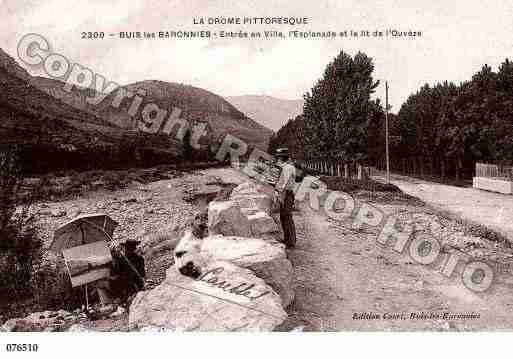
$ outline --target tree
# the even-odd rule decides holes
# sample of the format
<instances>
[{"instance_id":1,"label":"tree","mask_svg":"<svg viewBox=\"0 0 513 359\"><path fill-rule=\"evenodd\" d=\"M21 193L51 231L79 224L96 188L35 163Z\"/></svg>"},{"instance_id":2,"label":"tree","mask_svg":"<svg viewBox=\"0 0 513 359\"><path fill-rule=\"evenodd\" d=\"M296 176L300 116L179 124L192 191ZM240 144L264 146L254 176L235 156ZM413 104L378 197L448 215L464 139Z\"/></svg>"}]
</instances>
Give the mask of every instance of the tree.
<instances>
[{"instance_id":1,"label":"tree","mask_svg":"<svg viewBox=\"0 0 513 359\"><path fill-rule=\"evenodd\" d=\"M287 147L292 158L300 161L305 159L304 142L304 124L303 117L300 115L295 118L288 121L276 134L272 136L268 148L268 152L273 155L278 147Z\"/></svg>"},{"instance_id":2,"label":"tree","mask_svg":"<svg viewBox=\"0 0 513 359\"><path fill-rule=\"evenodd\" d=\"M304 150L308 159L326 158L331 159L360 160L366 158L367 152L367 131L370 117L382 111L380 103L369 99L379 83L373 80L372 75L374 68L371 58L360 52L356 54L354 58L342 51L326 68L323 78L319 80L309 93L305 94L304 116Z\"/></svg>"},{"instance_id":3,"label":"tree","mask_svg":"<svg viewBox=\"0 0 513 359\"><path fill-rule=\"evenodd\" d=\"M422 172L425 165L433 161L437 163L434 170L443 177L449 173L458 179L472 176L474 166L476 161L500 162L513 160L513 64L507 59L501 65L498 72L494 72L490 66L485 65L471 79L457 86L446 81L432 86L426 84L414 94L410 95L398 113L402 151L393 155L395 162L407 153L416 160Z\"/></svg>"},{"instance_id":4,"label":"tree","mask_svg":"<svg viewBox=\"0 0 513 359\"><path fill-rule=\"evenodd\" d=\"M21 204L22 182L16 149L10 148L0 148L0 297L8 299L23 297L31 287L31 280L34 269L41 261L42 253L42 242L37 235L34 223L34 219L30 214L30 201Z\"/></svg>"},{"instance_id":5,"label":"tree","mask_svg":"<svg viewBox=\"0 0 513 359\"><path fill-rule=\"evenodd\" d=\"M194 152L194 148L192 147L191 140L192 135L191 134L191 130L187 129L185 133L182 141L183 147L183 157L185 162L193 162L194 158L193 159Z\"/></svg>"}]
</instances>

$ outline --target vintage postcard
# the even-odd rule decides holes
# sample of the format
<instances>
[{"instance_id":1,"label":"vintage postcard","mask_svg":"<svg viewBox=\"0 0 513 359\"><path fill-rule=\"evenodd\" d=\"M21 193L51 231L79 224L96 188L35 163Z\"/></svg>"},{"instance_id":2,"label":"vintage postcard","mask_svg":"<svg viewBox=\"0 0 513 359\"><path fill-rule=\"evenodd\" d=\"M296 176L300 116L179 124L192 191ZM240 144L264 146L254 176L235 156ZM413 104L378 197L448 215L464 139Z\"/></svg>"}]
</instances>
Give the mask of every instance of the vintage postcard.
<instances>
[{"instance_id":1,"label":"vintage postcard","mask_svg":"<svg viewBox=\"0 0 513 359\"><path fill-rule=\"evenodd\" d=\"M513 325L513 7L509 1L294 1L132 1L0 0L0 327L3 332L166 332L469 332L512 331ZM20 351L13 343L6 351Z\"/></svg>"}]
</instances>

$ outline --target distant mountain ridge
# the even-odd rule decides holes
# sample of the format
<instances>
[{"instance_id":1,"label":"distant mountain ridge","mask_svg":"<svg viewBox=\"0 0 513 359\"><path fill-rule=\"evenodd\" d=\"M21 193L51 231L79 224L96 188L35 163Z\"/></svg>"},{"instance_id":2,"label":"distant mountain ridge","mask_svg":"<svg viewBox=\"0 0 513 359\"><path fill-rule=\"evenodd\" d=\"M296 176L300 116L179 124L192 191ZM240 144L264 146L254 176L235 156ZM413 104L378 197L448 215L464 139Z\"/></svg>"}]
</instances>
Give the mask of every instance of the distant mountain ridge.
<instances>
[{"instance_id":1,"label":"distant mountain ridge","mask_svg":"<svg viewBox=\"0 0 513 359\"><path fill-rule=\"evenodd\" d=\"M262 125L267 127L276 132L290 119L295 117L301 114L303 110L304 100L300 99L296 100L289 100L276 98L271 96L259 95L244 95L240 96L229 96L225 98L238 109Z\"/></svg>"},{"instance_id":2,"label":"distant mountain ridge","mask_svg":"<svg viewBox=\"0 0 513 359\"><path fill-rule=\"evenodd\" d=\"M111 93L96 107L88 103L87 98L94 95L94 89L73 88L71 92L64 91L64 82L42 77L33 77L5 52L0 49L0 145L18 144L23 146L24 155L30 163L27 168L44 172L57 163L65 168L88 162L93 165L100 161L107 163L122 158L124 163L137 162L141 165L151 165L156 159L160 162L184 157L184 144L172 136L160 133L152 134L138 131L133 124L142 117L140 109L133 118L127 113L132 99L125 99L117 109L111 104L119 88ZM266 150L272 131L249 118L220 96L200 88L155 80L147 80L121 87L133 93L144 91L142 108L149 103L153 103L170 114L175 107L183 111L179 117L193 123L200 121L207 122L209 133L205 138L209 146L219 144L224 135L230 133L251 145ZM209 151L204 147L204 154L194 153L204 159Z\"/></svg>"},{"instance_id":3,"label":"distant mountain ridge","mask_svg":"<svg viewBox=\"0 0 513 359\"><path fill-rule=\"evenodd\" d=\"M36 76L30 78L30 83L42 91L63 102L75 108L95 115L99 115L97 107L86 102L88 97L94 96L95 90L91 89L79 89L75 87L69 92L64 90L65 83L61 81L49 78Z\"/></svg>"},{"instance_id":4,"label":"distant mountain ridge","mask_svg":"<svg viewBox=\"0 0 513 359\"><path fill-rule=\"evenodd\" d=\"M24 80L29 80L32 76L22 67L10 56L0 48L0 68L3 68L7 72L12 75Z\"/></svg>"},{"instance_id":5,"label":"distant mountain ridge","mask_svg":"<svg viewBox=\"0 0 513 359\"><path fill-rule=\"evenodd\" d=\"M223 98L209 91L193 86L155 80L147 80L124 86L125 89L133 93L145 92L145 102L153 102L170 114L174 107L182 110L180 117L185 119L190 123L207 122L212 131L212 135L218 142L227 132L251 145L255 145L261 149L267 149L268 141L271 135L272 131L248 117ZM116 119L116 123L129 123L129 119L126 106L122 112L116 111L109 105L112 101L114 94L110 94L100 105L100 113L107 117Z\"/></svg>"},{"instance_id":6,"label":"distant mountain ridge","mask_svg":"<svg viewBox=\"0 0 513 359\"><path fill-rule=\"evenodd\" d=\"M199 121L208 122L214 138L219 139L223 134L230 133L249 144L254 145L262 149L266 149L272 131L248 117L223 98L213 93L203 89L187 85L156 80L146 80L123 86L120 88L135 94L144 93L143 102L133 119L128 111L131 103L131 99L125 100L117 108L112 106L118 89L109 94L100 104L93 106L86 101L88 97L92 96L91 89L78 89L74 87L69 93L63 89L64 83L53 79L38 77L34 77L31 82L43 91L70 105L109 121L117 126L130 130L136 130L135 125L141 118L141 111L147 103L154 103L162 110L166 110L169 117L175 107L183 111L179 116L192 123Z\"/></svg>"},{"instance_id":7,"label":"distant mountain ridge","mask_svg":"<svg viewBox=\"0 0 513 359\"><path fill-rule=\"evenodd\" d=\"M34 86L32 77L24 70L5 52L1 50L0 57L0 145L16 145L18 149L23 171L27 173L43 173L60 169L84 169L93 166L111 167L136 161L131 156L145 146L156 148L170 158L179 158L181 150L176 140L138 134L121 128L101 117L70 105L56 98ZM155 156L153 151L150 156Z\"/></svg>"}]
</instances>

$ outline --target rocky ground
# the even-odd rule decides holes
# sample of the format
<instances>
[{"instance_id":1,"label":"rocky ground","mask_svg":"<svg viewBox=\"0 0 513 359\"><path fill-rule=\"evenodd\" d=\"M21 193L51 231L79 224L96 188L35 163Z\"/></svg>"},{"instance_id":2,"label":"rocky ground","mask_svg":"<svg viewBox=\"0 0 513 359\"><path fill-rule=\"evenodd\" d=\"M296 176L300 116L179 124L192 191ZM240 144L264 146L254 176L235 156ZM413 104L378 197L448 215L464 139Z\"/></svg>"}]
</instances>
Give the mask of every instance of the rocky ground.
<instances>
[{"instance_id":1,"label":"rocky ground","mask_svg":"<svg viewBox=\"0 0 513 359\"><path fill-rule=\"evenodd\" d=\"M513 196L499 193L495 193L477 189L471 187L458 187L419 179L395 174L391 178L391 183L395 184L404 192L420 199L438 209L445 210L457 215L462 218L488 227L500 233L505 236L513 243ZM383 181L384 177L380 175L374 178Z\"/></svg>"},{"instance_id":2,"label":"rocky ground","mask_svg":"<svg viewBox=\"0 0 513 359\"><path fill-rule=\"evenodd\" d=\"M40 233L45 243L49 245L52 241L53 231L63 224L79 215L94 213L104 213L110 216L119 223L114 235L115 240L124 241L130 238L140 240L147 235L165 232L174 227L183 223L199 207L194 198L194 193L212 193L219 190L224 182L216 174L219 170L213 169L211 170L200 170L182 173L173 178L144 184L136 182L129 185L124 189L114 191L102 190L91 192L76 199L54 202L41 202L34 205L33 209L38 213Z\"/></svg>"},{"instance_id":3,"label":"rocky ground","mask_svg":"<svg viewBox=\"0 0 513 359\"><path fill-rule=\"evenodd\" d=\"M512 329L513 317L513 283L510 267L513 260L513 252L509 244L489 234L481 235L483 227L477 232L454 214L450 215L410 197L384 193L362 193L353 194L358 204L369 203L388 215L393 214L404 223L414 225L418 233L430 233L441 243L443 254L459 251L490 264L494 270L494 281L490 289L482 293L471 292L462 283L461 274L458 270L449 278L442 275L439 261L428 266L417 263L406 252L398 253L390 247L379 245L376 240L378 230L367 225L355 230L352 217L337 222L327 217L325 213L313 210L304 203L298 203L294 218L297 226L298 242L296 249L288 251L288 256L294 266L294 283L295 299L287 309L289 316L276 330L317 331L363 330L485 330ZM51 241L52 232L59 226L79 214L102 212L109 214L120 224L114 238L121 241L131 238L143 240L143 244L168 241L185 222L209 200L230 183L239 184L248 179L236 170L220 168L196 171L169 179L145 184L134 184L123 190L113 191L97 191L73 200L39 203L36 208L40 213L40 230L47 246ZM66 321L75 330L128 330L128 314L118 312L105 319L93 321L83 318L79 312L37 313L42 321ZM155 287L165 279L166 271L173 263L172 253L165 247L160 251L147 253L148 276ZM411 313L476 313L480 317L473 319L450 319L444 318L410 319ZM356 319L360 315L379 316L379 319Z\"/></svg>"},{"instance_id":4,"label":"rocky ground","mask_svg":"<svg viewBox=\"0 0 513 359\"><path fill-rule=\"evenodd\" d=\"M148 183L133 182L125 188L113 191L104 189L89 192L74 199L58 201L45 201L34 204L32 208L38 219L37 228L46 248L50 247L54 232L58 227L80 215L95 213L106 213L119 223L114 233L114 240L122 242L131 239L142 241L141 249L146 259L147 278L151 287L163 281L166 270L174 263L168 247L155 251L146 251L145 243L165 241L179 235L179 231L193 215L204 208L207 201L214 198L232 183L237 184L242 182L243 176L234 171L228 170L228 174L220 167L211 169L174 172L167 179ZM68 312L67 323L80 323L86 328L97 330L125 330L127 317L120 315L115 321L111 318L92 323L81 317L79 313ZM63 315L57 311L40 314L44 323L49 317L61 324ZM45 262L57 261L53 254L46 252ZM10 317L4 313L4 317Z\"/></svg>"}]
</instances>

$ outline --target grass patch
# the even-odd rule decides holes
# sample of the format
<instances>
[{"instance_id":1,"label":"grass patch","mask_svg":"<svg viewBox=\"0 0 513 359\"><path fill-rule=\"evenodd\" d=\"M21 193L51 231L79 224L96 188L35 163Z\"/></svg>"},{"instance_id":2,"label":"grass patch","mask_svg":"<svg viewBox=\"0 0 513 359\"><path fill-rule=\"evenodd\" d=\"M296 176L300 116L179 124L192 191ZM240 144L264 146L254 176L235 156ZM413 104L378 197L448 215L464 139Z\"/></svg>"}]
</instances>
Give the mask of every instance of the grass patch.
<instances>
[{"instance_id":1,"label":"grass patch","mask_svg":"<svg viewBox=\"0 0 513 359\"><path fill-rule=\"evenodd\" d=\"M346 178L335 176L321 176L320 179L327 185L329 190L340 191L350 193L362 191L379 192L402 193L400 189L396 186L392 184L385 184L375 181L371 179L360 180L351 178Z\"/></svg>"},{"instance_id":2,"label":"grass patch","mask_svg":"<svg viewBox=\"0 0 513 359\"><path fill-rule=\"evenodd\" d=\"M334 176L323 176L319 178L327 185L329 190L335 191L339 191L351 194L352 196L364 201L386 204L405 204L415 206L423 206L424 202L417 198L409 195L401 191L400 188L395 185L378 182L371 179L360 180L352 178L346 178Z\"/></svg>"}]
</instances>

